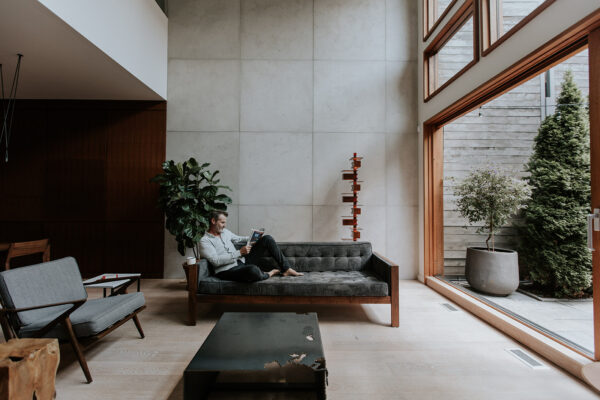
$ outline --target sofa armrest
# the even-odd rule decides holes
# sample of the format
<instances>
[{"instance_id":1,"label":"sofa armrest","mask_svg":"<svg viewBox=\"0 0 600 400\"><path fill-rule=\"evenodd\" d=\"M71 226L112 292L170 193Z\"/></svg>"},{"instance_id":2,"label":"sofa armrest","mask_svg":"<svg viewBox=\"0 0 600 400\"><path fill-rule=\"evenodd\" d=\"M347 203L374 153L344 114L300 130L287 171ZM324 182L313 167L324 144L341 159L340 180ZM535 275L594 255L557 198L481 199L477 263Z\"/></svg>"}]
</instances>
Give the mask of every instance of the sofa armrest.
<instances>
[{"instance_id":1,"label":"sofa armrest","mask_svg":"<svg viewBox=\"0 0 600 400\"><path fill-rule=\"evenodd\" d=\"M211 276L211 271L209 266L207 260L201 258L196 264L192 265L188 265L185 263L183 263L183 267L186 275L186 279L187 283L186 286L186 290L190 290L195 291L201 278ZM195 284L190 285L193 277Z\"/></svg>"},{"instance_id":2,"label":"sofa armrest","mask_svg":"<svg viewBox=\"0 0 600 400\"><path fill-rule=\"evenodd\" d=\"M196 325L197 298L198 286L200 278L211 276L210 268L206 259L200 259L196 264L192 265L186 266L187 281L188 301L188 325Z\"/></svg>"},{"instance_id":3,"label":"sofa armrest","mask_svg":"<svg viewBox=\"0 0 600 400\"><path fill-rule=\"evenodd\" d=\"M387 282L390 286L393 268L398 266L388 259L377 252L373 252L373 253L370 259L370 269L382 280Z\"/></svg>"},{"instance_id":4,"label":"sofa armrest","mask_svg":"<svg viewBox=\"0 0 600 400\"><path fill-rule=\"evenodd\" d=\"M391 327L399 327L399 269L397 265L385 257L375 252L374 252L370 260L370 267L377 276L388 284L391 306Z\"/></svg>"}]
</instances>

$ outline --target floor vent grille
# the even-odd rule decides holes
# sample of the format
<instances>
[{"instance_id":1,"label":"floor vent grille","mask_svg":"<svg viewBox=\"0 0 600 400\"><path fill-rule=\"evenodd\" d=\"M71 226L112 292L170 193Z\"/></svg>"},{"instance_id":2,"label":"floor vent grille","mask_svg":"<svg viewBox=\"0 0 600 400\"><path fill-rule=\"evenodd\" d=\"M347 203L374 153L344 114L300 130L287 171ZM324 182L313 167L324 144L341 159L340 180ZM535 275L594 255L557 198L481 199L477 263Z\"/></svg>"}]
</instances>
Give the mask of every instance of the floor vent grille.
<instances>
[{"instance_id":1,"label":"floor vent grille","mask_svg":"<svg viewBox=\"0 0 600 400\"><path fill-rule=\"evenodd\" d=\"M523 350L518 348L514 348L510 349L505 349L510 353L532 369L548 369L548 367Z\"/></svg>"},{"instance_id":2,"label":"floor vent grille","mask_svg":"<svg viewBox=\"0 0 600 400\"><path fill-rule=\"evenodd\" d=\"M442 303L443 306L449 310L447 311L458 311L458 309L449 303Z\"/></svg>"}]
</instances>

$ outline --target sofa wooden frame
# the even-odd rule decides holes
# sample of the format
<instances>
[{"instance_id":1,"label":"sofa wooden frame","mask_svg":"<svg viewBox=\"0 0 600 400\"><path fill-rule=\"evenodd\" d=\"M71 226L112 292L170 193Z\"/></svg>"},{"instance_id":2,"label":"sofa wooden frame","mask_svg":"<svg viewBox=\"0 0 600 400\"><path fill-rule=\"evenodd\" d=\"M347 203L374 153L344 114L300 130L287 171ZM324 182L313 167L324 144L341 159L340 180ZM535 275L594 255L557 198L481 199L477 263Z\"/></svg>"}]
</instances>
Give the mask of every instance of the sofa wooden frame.
<instances>
[{"instance_id":1,"label":"sofa wooden frame","mask_svg":"<svg viewBox=\"0 0 600 400\"><path fill-rule=\"evenodd\" d=\"M390 266L390 280L389 284L390 296L267 296L245 295L206 295L197 293L198 285L199 265L197 264L187 266L186 273L188 276L188 283L187 287L188 295L188 324L192 326L196 325L197 315L197 305L199 301L205 303L250 304L390 304L391 308L391 327L399 327L399 279L398 266L384 256L374 252L373 255L379 257Z\"/></svg>"}]
</instances>

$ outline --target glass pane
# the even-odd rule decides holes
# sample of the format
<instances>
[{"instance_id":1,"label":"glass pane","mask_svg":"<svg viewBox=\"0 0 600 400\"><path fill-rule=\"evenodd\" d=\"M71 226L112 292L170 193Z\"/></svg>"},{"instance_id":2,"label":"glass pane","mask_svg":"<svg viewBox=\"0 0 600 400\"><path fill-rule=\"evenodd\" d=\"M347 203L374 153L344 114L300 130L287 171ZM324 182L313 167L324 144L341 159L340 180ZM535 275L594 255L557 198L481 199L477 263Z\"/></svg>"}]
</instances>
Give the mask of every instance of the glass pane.
<instances>
[{"instance_id":1,"label":"glass pane","mask_svg":"<svg viewBox=\"0 0 600 400\"><path fill-rule=\"evenodd\" d=\"M432 20L432 24L434 24L437 20L443 13L449 5L450 4L452 0L440 0L434 1L436 0L429 0L434 2L435 4L435 17L433 22Z\"/></svg>"},{"instance_id":2,"label":"glass pane","mask_svg":"<svg viewBox=\"0 0 600 400\"><path fill-rule=\"evenodd\" d=\"M434 84L433 90L437 89L450 79L463 68L472 61L474 56L473 43L473 18L471 17L432 58L434 65L430 66L429 70L431 75L431 80Z\"/></svg>"},{"instance_id":3,"label":"glass pane","mask_svg":"<svg viewBox=\"0 0 600 400\"><path fill-rule=\"evenodd\" d=\"M429 10L427 17L426 25L427 31L431 30L434 24L438 21L441 16L446 10L450 4L454 0L424 0L424 4L427 8L424 10Z\"/></svg>"},{"instance_id":4,"label":"glass pane","mask_svg":"<svg viewBox=\"0 0 600 400\"><path fill-rule=\"evenodd\" d=\"M498 28L498 38L508 31L518 23L527 16L546 0L499 0L495 3L499 9L496 14L498 18L497 24Z\"/></svg>"},{"instance_id":5,"label":"glass pane","mask_svg":"<svg viewBox=\"0 0 600 400\"><path fill-rule=\"evenodd\" d=\"M586 217L590 205L589 152L589 117L587 106L589 89L588 52L584 50L544 73L537 76L444 127L444 277L483 300L552 335L558 339L588 354L593 354L593 310L591 280L591 255L586 244ZM493 236L493 245L498 249L518 250L518 290L506 296L493 295L475 290L466 278L465 259L468 246L487 249L488 230L483 220L471 225L461 213L456 188L472 171L486 167L529 183L533 192L526 211L511 216ZM565 81L573 82L563 87Z\"/></svg>"}]
</instances>

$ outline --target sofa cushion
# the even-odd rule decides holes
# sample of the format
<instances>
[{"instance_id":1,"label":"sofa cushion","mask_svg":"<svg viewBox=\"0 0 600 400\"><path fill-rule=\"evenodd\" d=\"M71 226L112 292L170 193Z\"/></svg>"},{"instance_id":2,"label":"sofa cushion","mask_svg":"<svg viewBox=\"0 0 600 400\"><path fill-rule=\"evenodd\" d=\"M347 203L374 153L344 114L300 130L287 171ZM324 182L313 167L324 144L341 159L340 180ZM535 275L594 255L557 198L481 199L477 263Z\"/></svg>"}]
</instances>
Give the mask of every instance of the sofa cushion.
<instances>
[{"instance_id":1,"label":"sofa cushion","mask_svg":"<svg viewBox=\"0 0 600 400\"><path fill-rule=\"evenodd\" d=\"M71 314L70 318L73 326L74 331L77 337L82 337L91 336L101 332L127 316L145 304L145 299L142 292L136 292L134 293L107 297L89 300ZM23 337L29 337L50 322L61 313L56 312L41 320L37 321L21 328L20 335ZM65 329L59 324L50 331L45 337L54 337L62 339L68 338Z\"/></svg>"},{"instance_id":2,"label":"sofa cushion","mask_svg":"<svg viewBox=\"0 0 600 400\"><path fill-rule=\"evenodd\" d=\"M213 276L203 278L199 281L198 294L250 295L287 296L388 296L388 285L367 271L327 271L305 272L304 276L298 277L291 277L275 276L267 280L251 283L242 283L222 280Z\"/></svg>"},{"instance_id":3,"label":"sofa cushion","mask_svg":"<svg viewBox=\"0 0 600 400\"><path fill-rule=\"evenodd\" d=\"M368 265L369 260L372 254L371 244L368 242L354 242L350 243L328 242L283 242L278 244L284 255L295 270L305 272L328 271L359 271L365 269ZM266 271L277 267L274 259L264 252L260 259L259 266Z\"/></svg>"}]
</instances>

